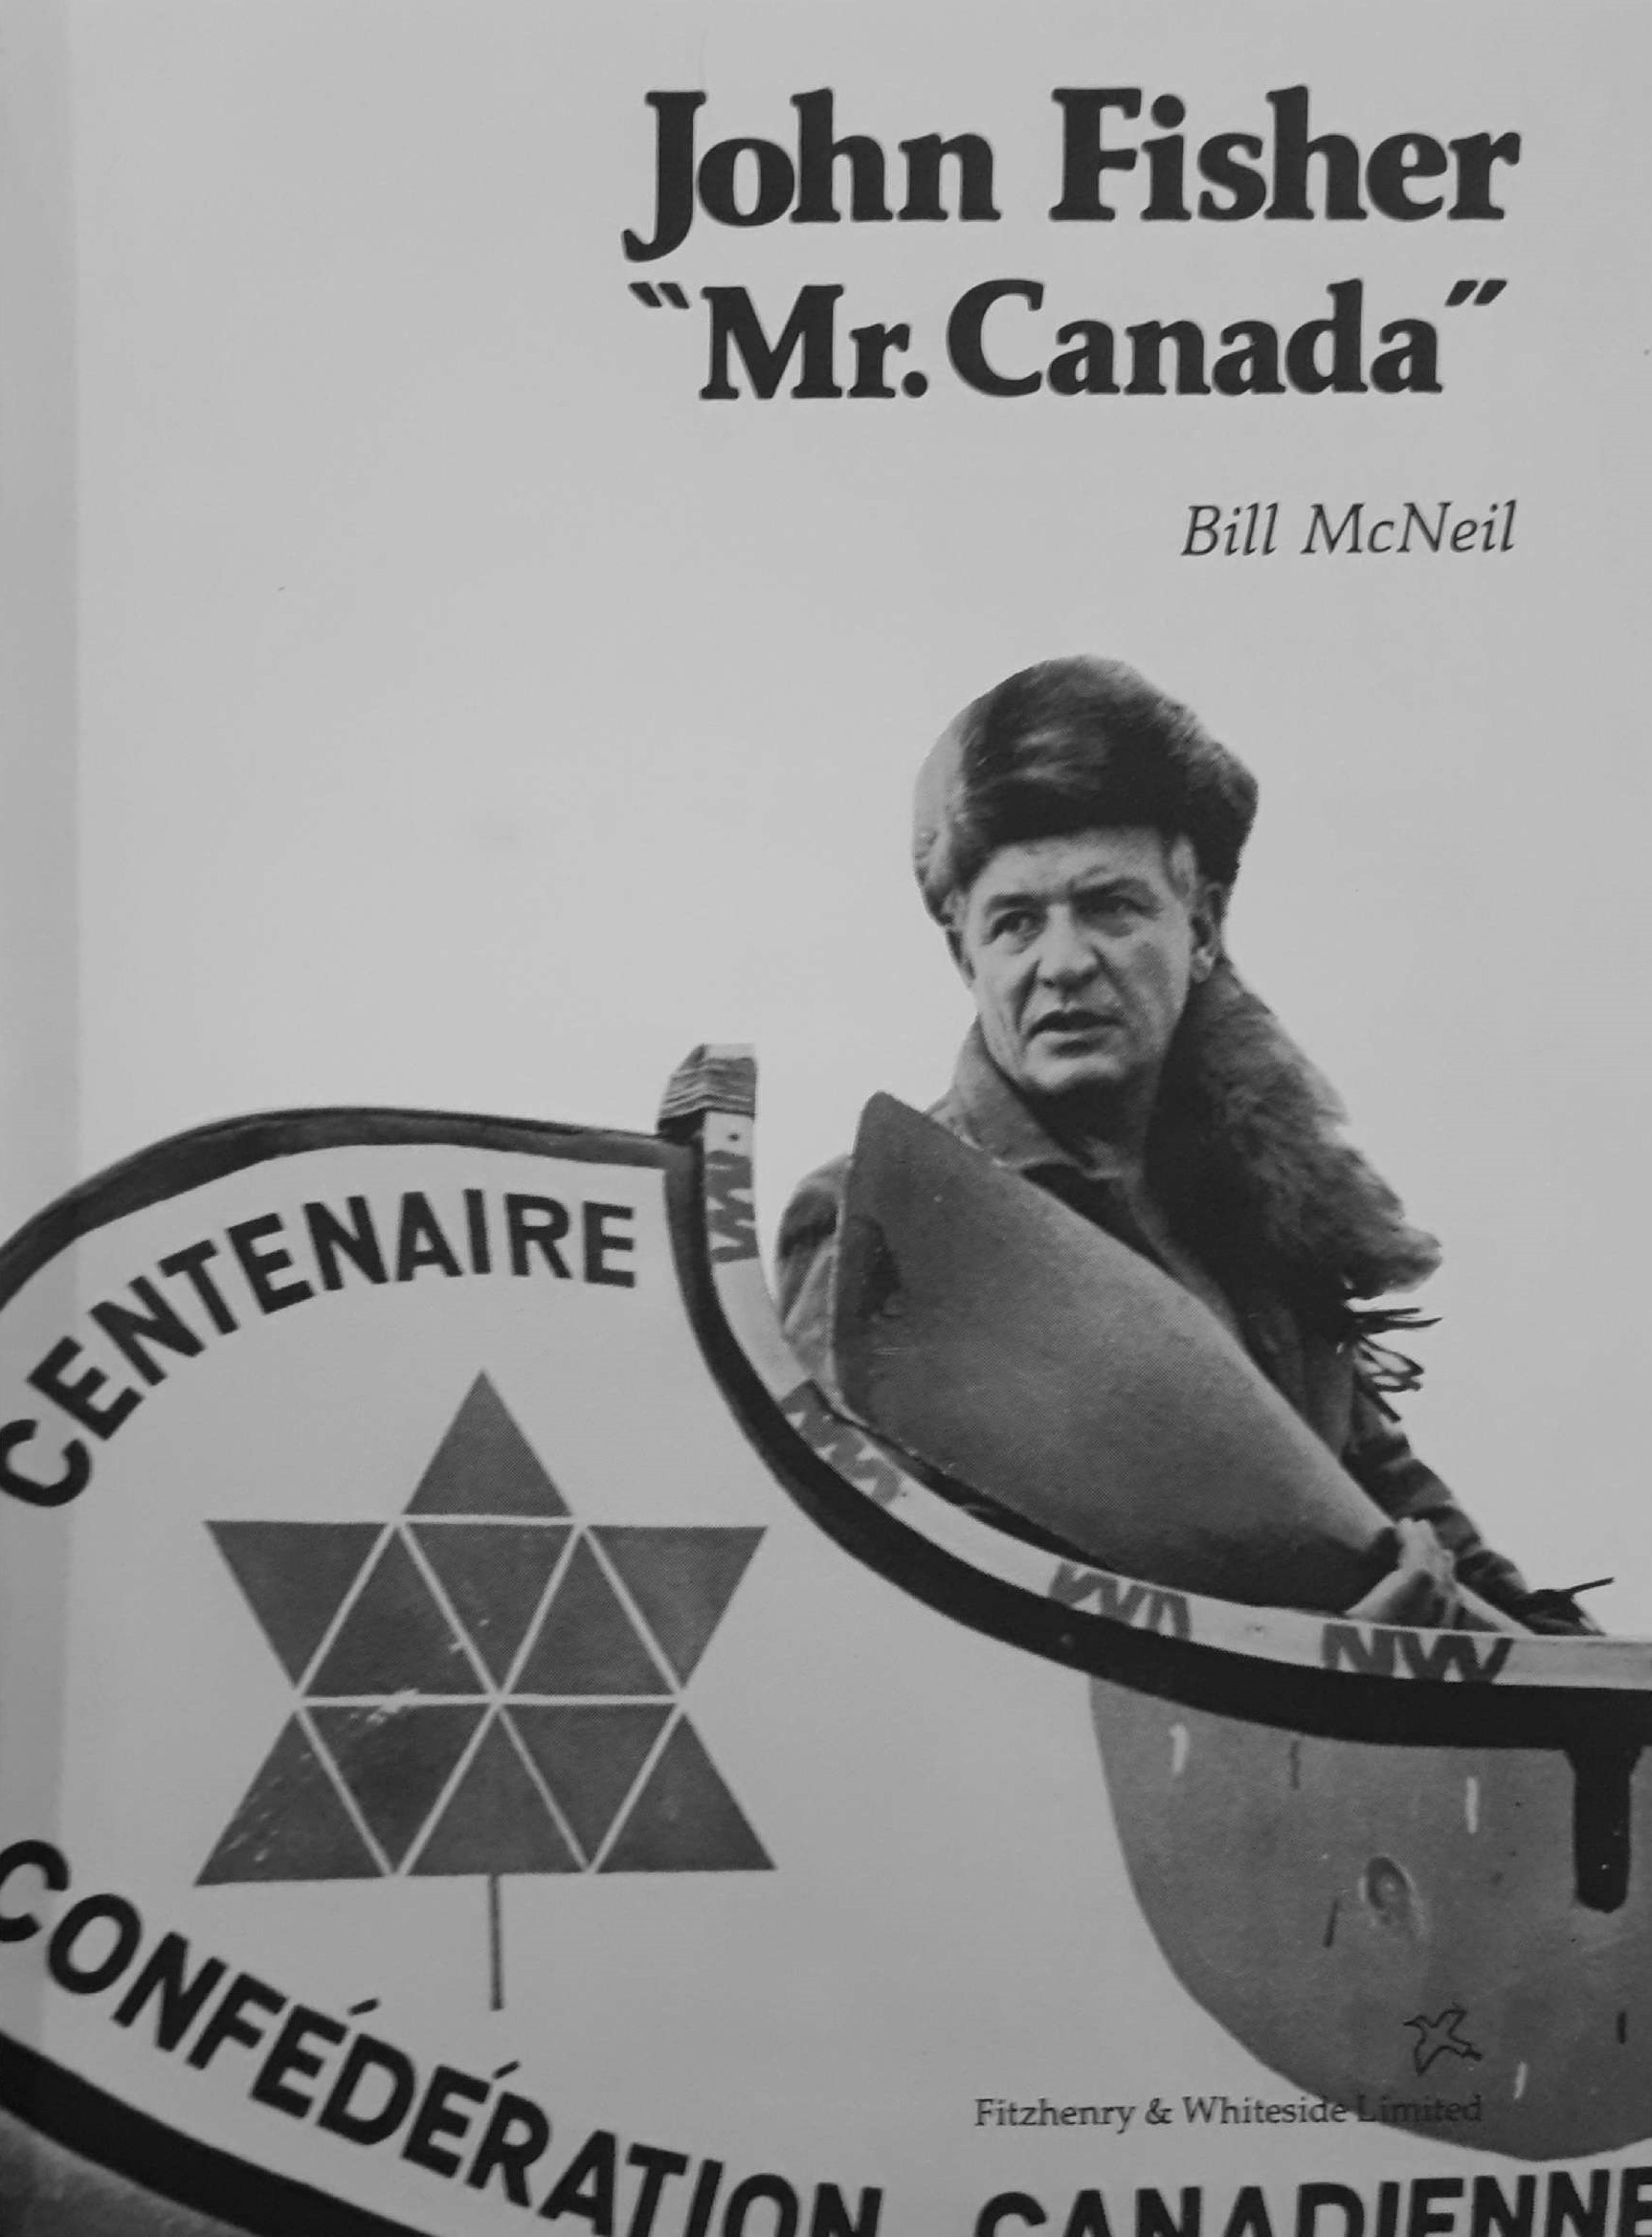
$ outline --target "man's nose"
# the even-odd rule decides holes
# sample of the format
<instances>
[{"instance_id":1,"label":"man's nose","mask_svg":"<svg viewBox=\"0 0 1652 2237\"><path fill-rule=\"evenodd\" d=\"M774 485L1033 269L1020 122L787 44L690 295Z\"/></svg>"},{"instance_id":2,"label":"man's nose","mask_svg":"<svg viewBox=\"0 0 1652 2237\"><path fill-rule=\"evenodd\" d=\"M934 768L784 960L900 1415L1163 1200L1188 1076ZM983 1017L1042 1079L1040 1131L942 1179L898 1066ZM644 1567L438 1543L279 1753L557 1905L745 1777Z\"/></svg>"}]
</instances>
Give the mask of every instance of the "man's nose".
<instances>
[{"instance_id":1,"label":"man's nose","mask_svg":"<svg viewBox=\"0 0 1652 2237\"><path fill-rule=\"evenodd\" d=\"M1098 966L1094 947L1083 937L1082 929L1065 912L1053 912L1044 925L1038 957L1039 975L1048 983L1059 986L1081 983L1091 975Z\"/></svg>"}]
</instances>

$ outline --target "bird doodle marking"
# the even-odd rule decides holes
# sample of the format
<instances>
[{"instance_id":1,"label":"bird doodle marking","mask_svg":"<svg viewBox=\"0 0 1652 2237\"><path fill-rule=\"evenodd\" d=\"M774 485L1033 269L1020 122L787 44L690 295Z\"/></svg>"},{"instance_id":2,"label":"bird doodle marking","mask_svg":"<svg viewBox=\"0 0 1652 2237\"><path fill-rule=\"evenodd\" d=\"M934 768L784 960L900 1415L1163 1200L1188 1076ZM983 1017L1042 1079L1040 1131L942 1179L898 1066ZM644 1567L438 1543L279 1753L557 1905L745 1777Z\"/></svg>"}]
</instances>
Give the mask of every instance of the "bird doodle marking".
<instances>
[{"instance_id":1,"label":"bird doodle marking","mask_svg":"<svg viewBox=\"0 0 1652 2237\"><path fill-rule=\"evenodd\" d=\"M1449 2053L1470 2063L1480 2063L1484 2054L1458 2031L1466 2018L1466 2010L1459 2005L1449 2005L1432 2019L1422 2015L1415 2016L1402 2024L1415 2031L1417 2039L1413 2048L1414 2070L1420 2076L1425 2073L1438 2057Z\"/></svg>"}]
</instances>

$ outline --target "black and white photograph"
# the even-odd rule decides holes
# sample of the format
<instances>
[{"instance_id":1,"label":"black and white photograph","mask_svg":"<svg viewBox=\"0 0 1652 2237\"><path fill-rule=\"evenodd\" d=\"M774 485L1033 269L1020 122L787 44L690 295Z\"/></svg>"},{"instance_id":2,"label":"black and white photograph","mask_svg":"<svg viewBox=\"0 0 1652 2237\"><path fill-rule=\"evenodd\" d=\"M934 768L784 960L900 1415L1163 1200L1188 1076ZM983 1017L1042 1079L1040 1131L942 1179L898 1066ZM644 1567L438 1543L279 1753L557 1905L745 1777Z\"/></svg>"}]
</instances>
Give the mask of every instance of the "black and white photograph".
<instances>
[{"instance_id":1,"label":"black and white photograph","mask_svg":"<svg viewBox=\"0 0 1652 2237\"><path fill-rule=\"evenodd\" d=\"M1630 0L1037 6L746 0L0 0L0 2237L1636 2237L1652 2214L1652 1539L1645 1506L1646 775L1648 24Z\"/></svg>"}]
</instances>

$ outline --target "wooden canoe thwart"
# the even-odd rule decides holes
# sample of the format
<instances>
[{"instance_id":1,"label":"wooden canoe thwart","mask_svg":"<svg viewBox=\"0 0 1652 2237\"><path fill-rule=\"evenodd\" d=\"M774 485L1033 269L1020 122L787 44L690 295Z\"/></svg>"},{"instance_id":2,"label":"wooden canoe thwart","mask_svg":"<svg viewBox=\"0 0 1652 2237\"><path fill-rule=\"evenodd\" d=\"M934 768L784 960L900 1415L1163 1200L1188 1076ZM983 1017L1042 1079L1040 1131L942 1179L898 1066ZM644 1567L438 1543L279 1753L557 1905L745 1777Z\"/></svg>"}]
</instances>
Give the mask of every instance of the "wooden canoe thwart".
<instances>
[{"instance_id":1,"label":"wooden canoe thwart","mask_svg":"<svg viewBox=\"0 0 1652 2237\"><path fill-rule=\"evenodd\" d=\"M834 1304L834 1346L842 1393L854 1412L923 1462L1047 1530L1105 1566L1152 1582L1255 1604L1345 1609L1393 1566L1393 1534L1385 1518L1207 1309L1158 1269L1050 1196L889 1096L879 1095L865 1107L848 1176Z\"/></svg>"}]
</instances>

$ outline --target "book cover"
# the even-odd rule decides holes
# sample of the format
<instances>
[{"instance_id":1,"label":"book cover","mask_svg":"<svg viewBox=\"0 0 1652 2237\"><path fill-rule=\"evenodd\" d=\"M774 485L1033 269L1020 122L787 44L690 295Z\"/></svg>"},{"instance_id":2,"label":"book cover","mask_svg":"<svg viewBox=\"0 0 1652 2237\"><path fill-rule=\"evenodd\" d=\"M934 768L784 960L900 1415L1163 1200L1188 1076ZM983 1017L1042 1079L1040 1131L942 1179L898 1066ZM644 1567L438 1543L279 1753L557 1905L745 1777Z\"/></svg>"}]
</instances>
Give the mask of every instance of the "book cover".
<instances>
[{"instance_id":1,"label":"book cover","mask_svg":"<svg viewBox=\"0 0 1652 2237\"><path fill-rule=\"evenodd\" d=\"M568 6L557 0L7 0L0 251L0 2229L20 2237L565 2230L663 2237L1629 2237L1652 2216L1647 1533L1642 1506L1645 779L1637 651L1646 598L1646 22L1631 5L1180 6Z\"/></svg>"}]
</instances>

